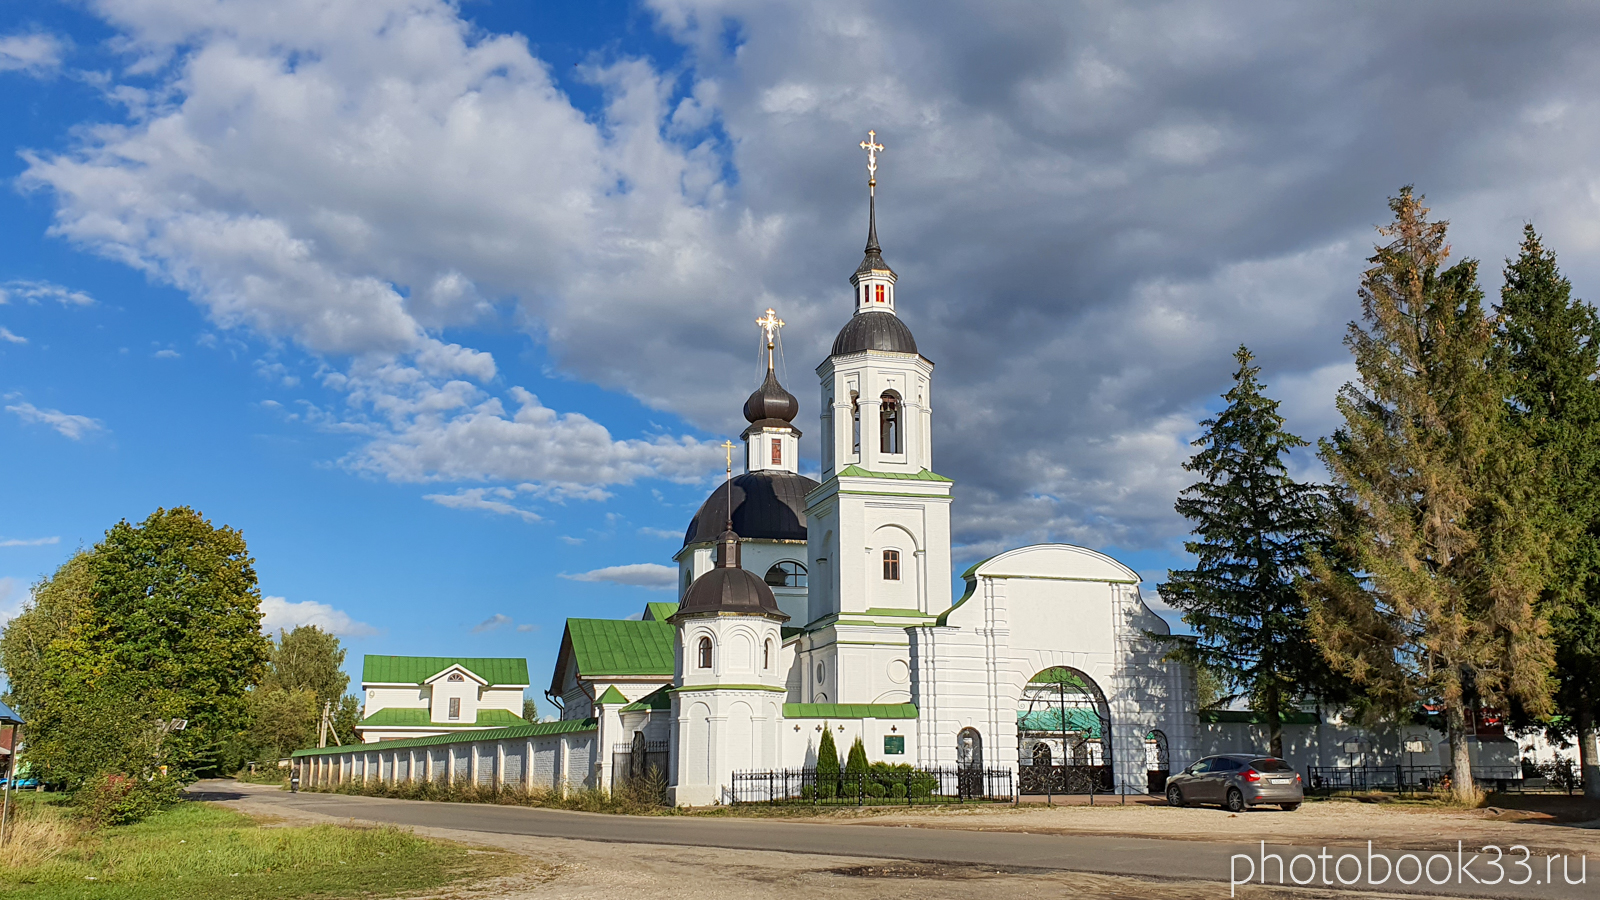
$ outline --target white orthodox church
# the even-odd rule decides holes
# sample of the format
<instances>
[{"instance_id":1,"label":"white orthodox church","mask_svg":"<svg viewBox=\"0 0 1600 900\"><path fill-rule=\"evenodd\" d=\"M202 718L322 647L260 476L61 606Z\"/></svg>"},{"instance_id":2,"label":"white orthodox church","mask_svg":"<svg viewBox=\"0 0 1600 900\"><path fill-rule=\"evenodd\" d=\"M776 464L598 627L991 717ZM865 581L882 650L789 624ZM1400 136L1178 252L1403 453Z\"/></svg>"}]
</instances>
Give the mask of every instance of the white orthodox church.
<instances>
[{"instance_id":1,"label":"white orthodox church","mask_svg":"<svg viewBox=\"0 0 1600 900\"><path fill-rule=\"evenodd\" d=\"M860 736L871 760L931 767L1013 768L1020 762L1080 762L1110 769L1102 789L1144 792L1169 757L1194 758L1195 722L1192 676L1146 634L1169 629L1140 599L1138 574L1103 553L1067 544L1038 544L1001 553L966 570L964 595L951 598L952 480L936 473L933 450L934 363L922 354L898 307L897 278L878 246L872 195L865 257L850 279L853 310L819 366L821 481L798 474L799 401L778 382L771 364L776 315L759 319L769 341L767 377L745 403L745 471L713 492L690 523L680 552L678 604L650 604L642 621L569 619L549 696L562 702L564 719L596 719L599 747L622 751L642 743L664 761L674 802L699 805L724 800L734 772L814 766L821 729L831 728L841 753ZM613 754L600 752L598 767L610 768ZM617 772L600 771L600 784L613 783ZM867 145L873 175L877 145Z\"/></svg>"},{"instance_id":2,"label":"white orthodox church","mask_svg":"<svg viewBox=\"0 0 1600 900\"><path fill-rule=\"evenodd\" d=\"M967 568L961 597L952 598L952 480L936 473L933 449L934 363L922 354L898 307L897 276L883 259L875 224L876 143L869 141L869 229L864 259L850 278L853 309L818 368L821 481L798 474L799 402L776 378L771 356L779 321L770 309L761 320L768 346L766 378L744 404L744 472L715 489L691 521L676 559L680 573L677 602L649 602L638 620L568 618L547 695L561 710L560 720L526 724L513 715L527 676L523 660L369 657L362 679L368 705L361 746L296 750L292 759L306 786L425 779L524 789L609 788L654 766L665 773L672 802L697 806L733 800L734 773L814 768L824 728L842 753L860 738L870 760L965 772L996 770L1019 776L1008 790L1034 794L1039 773L1088 772L1095 790L1163 793L1167 772L1213 753L1265 750L1266 732L1248 710L1197 711L1192 670L1164 658L1168 625L1144 604L1136 572L1105 554L1070 544L1040 544L1006 551ZM1442 734L1422 726L1366 730L1304 710L1285 718L1285 755L1302 772L1417 762L1447 764ZM1481 779L1520 780L1516 743L1492 726L1472 739L1473 773Z\"/></svg>"}]
</instances>

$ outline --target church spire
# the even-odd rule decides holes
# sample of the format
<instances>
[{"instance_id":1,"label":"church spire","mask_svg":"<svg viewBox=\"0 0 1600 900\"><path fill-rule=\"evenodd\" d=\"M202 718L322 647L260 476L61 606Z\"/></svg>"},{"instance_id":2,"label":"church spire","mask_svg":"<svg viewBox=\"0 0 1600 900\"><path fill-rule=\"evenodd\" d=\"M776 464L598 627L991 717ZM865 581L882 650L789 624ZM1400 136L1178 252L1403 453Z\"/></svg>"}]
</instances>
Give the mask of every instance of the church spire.
<instances>
[{"instance_id":1,"label":"church spire","mask_svg":"<svg viewBox=\"0 0 1600 900\"><path fill-rule=\"evenodd\" d=\"M876 183L877 154L886 148L877 142L875 130L869 130L868 139L858 144L868 155L867 166L869 177L869 228L864 259L849 281L856 290L857 313L872 311L894 312L894 284L896 276L883 259L876 231L875 191Z\"/></svg>"}]
</instances>

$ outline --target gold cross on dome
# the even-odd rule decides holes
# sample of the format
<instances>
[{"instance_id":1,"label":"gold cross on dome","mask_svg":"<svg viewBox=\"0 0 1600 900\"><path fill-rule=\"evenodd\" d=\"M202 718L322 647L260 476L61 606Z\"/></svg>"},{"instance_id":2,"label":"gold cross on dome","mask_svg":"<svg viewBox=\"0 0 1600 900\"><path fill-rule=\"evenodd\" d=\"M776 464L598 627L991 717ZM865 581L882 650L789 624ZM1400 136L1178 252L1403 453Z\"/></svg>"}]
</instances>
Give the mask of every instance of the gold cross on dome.
<instances>
[{"instance_id":1,"label":"gold cross on dome","mask_svg":"<svg viewBox=\"0 0 1600 900\"><path fill-rule=\"evenodd\" d=\"M731 475L731 459L734 446L731 441L725 440L722 446L725 451L726 456L727 472Z\"/></svg>"},{"instance_id":2,"label":"gold cross on dome","mask_svg":"<svg viewBox=\"0 0 1600 900\"><path fill-rule=\"evenodd\" d=\"M875 142L875 130L869 130L869 137L867 141L860 142L859 146L868 152L869 185L875 185L876 159L876 154L884 150L884 146Z\"/></svg>"},{"instance_id":3,"label":"gold cross on dome","mask_svg":"<svg viewBox=\"0 0 1600 900\"><path fill-rule=\"evenodd\" d=\"M772 308L768 308L764 317L756 319L756 324L762 328L765 333L769 349L773 347L777 331L786 324L783 320L779 319Z\"/></svg>"}]
</instances>

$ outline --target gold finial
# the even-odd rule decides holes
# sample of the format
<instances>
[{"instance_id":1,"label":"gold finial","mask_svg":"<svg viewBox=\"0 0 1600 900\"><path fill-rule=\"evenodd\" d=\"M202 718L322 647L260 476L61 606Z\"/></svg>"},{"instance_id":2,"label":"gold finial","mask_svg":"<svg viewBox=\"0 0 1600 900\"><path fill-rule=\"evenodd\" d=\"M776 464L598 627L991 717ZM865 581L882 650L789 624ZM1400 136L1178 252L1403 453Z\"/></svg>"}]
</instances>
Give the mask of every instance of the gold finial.
<instances>
[{"instance_id":1,"label":"gold finial","mask_svg":"<svg viewBox=\"0 0 1600 900\"><path fill-rule=\"evenodd\" d=\"M869 192L875 187L876 154L884 150L884 146L875 142L875 130L869 130L869 136L868 140L860 142L860 147L868 152Z\"/></svg>"},{"instance_id":2,"label":"gold finial","mask_svg":"<svg viewBox=\"0 0 1600 900\"><path fill-rule=\"evenodd\" d=\"M786 324L783 320L779 319L772 308L768 308L764 317L758 318L755 323L762 328L766 336L769 370L773 370L773 357L775 345L775 338L779 329Z\"/></svg>"}]
</instances>

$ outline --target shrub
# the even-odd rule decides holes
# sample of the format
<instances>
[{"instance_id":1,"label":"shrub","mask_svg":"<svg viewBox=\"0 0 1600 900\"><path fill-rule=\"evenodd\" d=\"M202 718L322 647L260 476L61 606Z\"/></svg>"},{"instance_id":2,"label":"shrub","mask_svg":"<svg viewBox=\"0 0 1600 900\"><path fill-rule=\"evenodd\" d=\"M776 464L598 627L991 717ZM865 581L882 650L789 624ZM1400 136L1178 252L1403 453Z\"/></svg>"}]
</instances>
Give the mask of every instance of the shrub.
<instances>
[{"instance_id":1,"label":"shrub","mask_svg":"<svg viewBox=\"0 0 1600 900\"><path fill-rule=\"evenodd\" d=\"M833 799L838 793L841 773L839 757L829 724L825 722L817 753L816 774L818 796L823 799Z\"/></svg>"},{"instance_id":2,"label":"shrub","mask_svg":"<svg viewBox=\"0 0 1600 900\"><path fill-rule=\"evenodd\" d=\"M73 794L73 802L83 817L96 826L124 825L139 821L179 801L182 794L182 785L175 778L160 776L147 780L114 774L106 774L93 777Z\"/></svg>"},{"instance_id":3,"label":"shrub","mask_svg":"<svg viewBox=\"0 0 1600 900\"><path fill-rule=\"evenodd\" d=\"M869 770L867 755L862 738L858 736L853 743L849 751L844 771L847 775L865 775Z\"/></svg>"}]
</instances>

